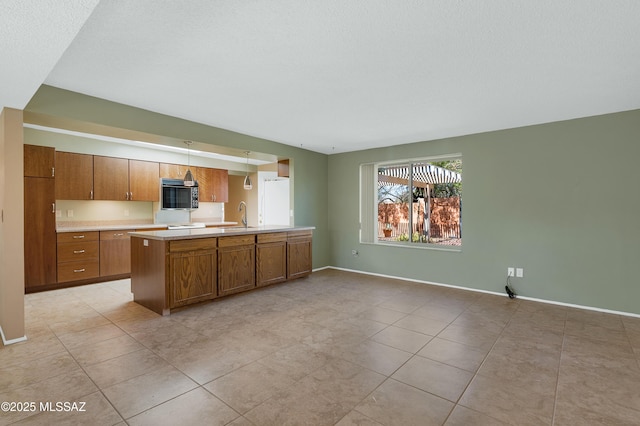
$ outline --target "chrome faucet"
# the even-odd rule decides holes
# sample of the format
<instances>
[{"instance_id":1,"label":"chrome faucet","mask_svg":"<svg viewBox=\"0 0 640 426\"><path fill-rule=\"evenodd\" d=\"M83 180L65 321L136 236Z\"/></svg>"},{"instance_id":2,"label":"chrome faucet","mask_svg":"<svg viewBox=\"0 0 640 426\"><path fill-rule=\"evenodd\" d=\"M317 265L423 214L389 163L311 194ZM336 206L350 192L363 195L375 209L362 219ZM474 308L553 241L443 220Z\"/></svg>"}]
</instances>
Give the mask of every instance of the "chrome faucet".
<instances>
[{"instance_id":1,"label":"chrome faucet","mask_svg":"<svg viewBox=\"0 0 640 426\"><path fill-rule=\"evenodd\" d=\"M244 207L244 213L241 220L246 229L248 227L247 216L247 207L245 202L243 201L242 201L239 203L238 210L240 213L242 210L243 205Z\"/></svg>"}]
</instances>

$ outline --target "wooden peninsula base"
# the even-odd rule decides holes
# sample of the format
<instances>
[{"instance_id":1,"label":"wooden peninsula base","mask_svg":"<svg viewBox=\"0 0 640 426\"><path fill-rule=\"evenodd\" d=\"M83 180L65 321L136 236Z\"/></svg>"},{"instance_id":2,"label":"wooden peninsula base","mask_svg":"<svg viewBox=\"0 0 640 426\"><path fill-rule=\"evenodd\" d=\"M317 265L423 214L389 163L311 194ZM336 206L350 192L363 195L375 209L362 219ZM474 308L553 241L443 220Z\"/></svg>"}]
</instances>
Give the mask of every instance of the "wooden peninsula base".
<instances>
[{"instance_id":1,"label":"wooden peninsula base","mask_svg":"<svg viewBox=\"0 0 640 426\"><path fill-rule=\"evenodd\" d=\"M312 227L276 227L242 228L225 228L185 229L131 233L131 284L134 301L162 315L168 315L172 309L244 291L309 275L312 270Z\"/></svg>"}]
</instances>

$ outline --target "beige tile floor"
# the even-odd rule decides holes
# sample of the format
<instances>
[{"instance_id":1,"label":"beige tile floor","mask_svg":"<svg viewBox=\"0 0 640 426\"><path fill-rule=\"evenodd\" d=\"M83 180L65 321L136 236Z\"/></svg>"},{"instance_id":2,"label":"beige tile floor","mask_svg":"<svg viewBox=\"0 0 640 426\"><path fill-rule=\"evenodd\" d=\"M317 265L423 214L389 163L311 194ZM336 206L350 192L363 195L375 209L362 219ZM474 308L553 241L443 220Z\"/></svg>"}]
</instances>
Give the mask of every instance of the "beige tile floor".
<instances>
[{"instance_id":1,"label":"beige tile floor","mask_svg":"<svg viewBox=\"0 0 640 426\"><path fill-rule=\"evenodd\" d=\"M501 425L533 425L640 424L640 319L562 307L454 289L423 285L326 269L303 279L191 307L163 318L132 302L129 280L27 295L25 303L28 341L0 348L0 402L80 402L85 402L85 412L0 412L0 424L181 425Z\"/></svg>"}]
</instances>

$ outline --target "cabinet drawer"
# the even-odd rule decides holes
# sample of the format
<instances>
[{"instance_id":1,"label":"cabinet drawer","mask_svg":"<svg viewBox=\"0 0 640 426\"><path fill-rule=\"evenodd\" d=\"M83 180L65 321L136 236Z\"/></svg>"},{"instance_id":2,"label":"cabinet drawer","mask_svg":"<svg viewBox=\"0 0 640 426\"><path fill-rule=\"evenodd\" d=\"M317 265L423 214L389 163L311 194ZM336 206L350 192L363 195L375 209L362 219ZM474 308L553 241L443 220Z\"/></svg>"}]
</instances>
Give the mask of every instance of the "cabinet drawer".
<instances>
[{"instance_id":1,"label":"cabinet drawer","mask_svg":"<svg viewBox=\"0 0 640 426\"><path fill-rule=\"evenodd\" d=\"M99 256L99 245L98 241L78 241L80 242L66 243L59 243L57 247L57 252L58 264L73 261L92 259L97 259Z\"/></svg>"},{"instance_id":2,"label":"cabinet drawer","mask_svg":"<svg viewBox=\"0 0 640 426\"><path fill-rule=\"evenodd\" d=\"M62 243L82 241L98 241L99 237L99 231L91 231L89 232L66 232L57 234L57 242Z\"/></svg>"},{"instance_id":3,"label":"cabinet drawer","mask_svg":"<svg viewBox=\"0 0 640 426\"><path fill-rule=\"evenodd\" d=\"M280 242L287 241L287 233L285 232L280 232L278 233L273 233L257 234L257 243L265 243Z\"/></svg>"},{"instance_id":4,"label":"cabinet drawer","mask_svg":"<svg viewBox=\"0 0 640 426\"><path fill-rule=\"evenodd\" d=\"M83 261L69 262L61 264L58 264L58 269L57 274L58 278L58 282L73 281L99 277L99 263L98 259L93 261Z\"/></svg>"},{"instance_id":5,"label":"cabinet drawer","mask_svg":"<svg viewBox=\"0 0 640 426\"><path fill-rule=\"evenodd\" d=\"M104 231L100 231L100 241L118 240L129 239L130 237L129 232L134 232L134 230L128 229L126 230L118 230Z\"/></svg>"},{"instance_id":6,"label":"cabinet drawer","mask_svg":"<svg viewBox=\"0 0 640 426\"><path fill-rule=\"evenodd\" d=\"M227 237L223 237L218 239L218 247L229 247L247 245L251 245L255 243L255 234L253 235L243 235Z\"/></svg>"},{"instance_id":7,"label":"cabinet drawer","mask_svg":"<svg viewBox=\"0 0 640 426\"><path fill-rule=\"evenodd\" d=\"M292 231L287 233L288 237L289 240L300 239L308 239L312 238L312 231L310 230L304 230L300 231Z\"/></svg>"},{"instance_id":8,"label":"cabinet drawer","mask_svg":"<svg viewBox=\"0 0 640 426\"><path fill-rule=\"evenodd\" d=\"M169 252L175 252L190 251L199 250L216 249L216 238L206 238L202 239L183 240L175 241L169 241Z\"/></svg>"}]
</instances>

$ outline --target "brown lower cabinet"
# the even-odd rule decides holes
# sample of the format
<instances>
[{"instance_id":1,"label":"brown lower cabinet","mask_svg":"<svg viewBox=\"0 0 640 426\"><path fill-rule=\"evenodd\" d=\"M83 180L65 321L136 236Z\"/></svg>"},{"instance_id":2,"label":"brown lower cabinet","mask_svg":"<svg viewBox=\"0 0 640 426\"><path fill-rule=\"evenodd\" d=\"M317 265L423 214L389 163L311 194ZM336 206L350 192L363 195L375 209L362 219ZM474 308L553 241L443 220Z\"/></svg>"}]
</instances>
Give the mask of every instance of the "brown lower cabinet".
<instances>
[{"instance_id":1,"label":"brown lower cabinet","mask_svg":"<svg viewBox=\"0 0 640 426\"><path fill-rule=\"evenodd\" d=\"M99 231L100 249L100 277L123 275L130 274L131 270L131 250L129 233L134 230L112 230L108 231Z\"/></svg>"},{"instance_id":2,"label":"brown lower cabinet","mask_svg":"<svg viewBox=\"0 0 640 426\"><path fill-rule=\"evenodd\" d=\"M61 282L76 281L99 277L99 231L92 231L90 232L77 232L61 233L57 234L57 282Z\"/></svg>"},{"instance_id":3,"label":"brown lower cabinet","mask_svg":"<svg viewBox=\"0 0 640 426\"><path fill-rule=\"evenodd\" d=\"M216 296L217 261L216 238L181 241L173 241L169 243L168 269L169 275L170 300L168 305L172 308L209 299Z\"/></svg>"},{"instance_id":4,"label":"brown lower cabinet","mask_svg":"<svg viewBox=\"0 0 640 426\"><path fill-rule=\"evenodd\" d=\"M293 279L309 275L312 271L312 230L304 230L300 231L288 232L287 243L287 279Z\"/></svg>"},{"instance_id":5,"label":"brown lower cabinet","mask_svg":"<svg viewBox=\"0 0 640 426\"><path fill-rule=\"evenodd\" d=\"M162 315L168 315L172 309L198 302L253 289L260 286L302 277L311 273L311 244L312 232L303 231L263 233L176 240L150 239L140 234L131 236L131 285L134 301Z\"/></svg>"},{"instance_id":6,"label":"brown lower cabinet","mask_svg":"<svg viewBox=\"0 0 640 426\"><path fill-rule=\"evenodd\" d=\"M266 233L266 234L257 234L256 257L257 274L256 285L259 287L286 281L287 277L287 233Z\"/></svg>"},{"instance_id":7,"label":"brown lower cabinet","mask_svg":"<svg viewBox=\"0 0 640 426\"><path fill-rule=\"evenodd\" d=\"M240 235L234 236L218 238L218 295L222 296L249 290L255 287L255 243L256 235Z\"/></svg>"}]
</instances>

